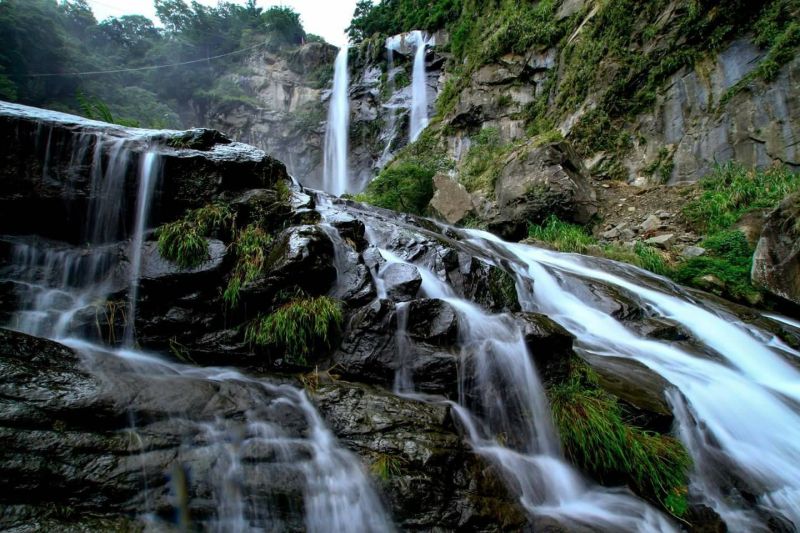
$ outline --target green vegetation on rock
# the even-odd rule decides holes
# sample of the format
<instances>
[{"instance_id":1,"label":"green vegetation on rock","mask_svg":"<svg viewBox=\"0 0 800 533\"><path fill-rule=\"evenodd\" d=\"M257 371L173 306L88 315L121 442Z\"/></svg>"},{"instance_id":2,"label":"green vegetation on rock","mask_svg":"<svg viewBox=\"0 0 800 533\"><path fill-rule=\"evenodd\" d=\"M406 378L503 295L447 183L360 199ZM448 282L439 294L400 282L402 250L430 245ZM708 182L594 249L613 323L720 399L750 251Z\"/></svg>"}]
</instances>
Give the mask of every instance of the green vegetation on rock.
<instances>
[{"instance_id":1,"label":"green vegetation on rock","mask_svg":"<svg viewBox=\"0 0 800 533\"><path fill-rule=\"evenodd\" d=\"M268 251L273 238L260 227L251 224L239 231L232 245L232 249L236 257L236 263L223 295L224 301L231 307L235 307L239 300L239 292L242 286L254 280L262 272L265 265Z\"/></svg>"},{"instance_id":2,"label":"green vegetation on rock","mask_svg":"<svg viewBox=\"0 0 800 533\"><path fill-rule=\"evenodd\" d=\"M413 214L424 214L433 195L433 178L436 173L452 168L452 163L447 159L439 138L430 131L426 129L416 141L403 148L392 163L381 172L368 186L364 192L356 196L357 200L380 207Z\"/></svg>"},{"instance_id":3,"label":"green vegetation on rock","mask_svg":"<svg viewBox=\"0 0 800 533\"><path fill-rule=\"evenodd\" d=\"M156 235L160 254L165 258L176 263L183 268L193 268L205 262L209 257L207 237L216 231L228 231L232 228L234 220L233 214L228 206L222 203L215 203L190 211L182 218L159 227L156 231Z\"/></svg>"},{"instance_id":4,"label":"green vegetation on rock","mask_svg":"<svg viewBox=\"0 0 800 533\"><path fill-rule=\"evenodd\" d=\"M684 214L697 230L710 235L729 228L745 214L758 209L773 209L784 198L795 191L800 190L800 173L793 172L783 165L761 170L747 169L735 163L729 163L716 168L713 173L700 181L703 192L699 198L688 203L684 210Z\"/></svg>"},{"instance_id":5,"label":"green vegetation on rock","mask_svg":"<svg viewBox=\"0 0 800 533\"><path fill-rule=\"evenodd\" d=\"M631 248L611 244L602 246L584 227L562 221L555 216L551 216L542 225L529 225L529 238L546 244L558 251L569 253L578 253L597 256L628 263L648 270L660 275L668 275L670 270L662 254L656 249L642 242L638 242Z\"/></svg>"},{"instance_id":6,"label":"green vegetation on rock","mask_svg":"<svg viewBox=\"0 0 800 533\"><path fill-rule=\"evenodd\" d=\"M287 360L293 364L304 365L308 363L309 357L322 351L330 349L341 328L343 319L341 304L332 298L324 296L314 298L304 297L293 300L267 315L258 317L249 324L245 333L246 341L256 346L267 347L283 353Z\"/></svg>"},{"instance_id":7,"label":"green vegetation on rock","mask_svg":"<svg viewBox=\"0 0 800 533\"><path fill-rule=\"evenodd\" d=\"M598 481L613 484L623 481L629 482L635 492L658 502L674 515L679 516L685 512L689 468L691 464L690 456L678 440L670 436L647 431L626 422L625 413L616 398L599 387L596 374L582 361L575 359L570 362L570 373L565 381L551 387L548 391L554 419L567 458Z\"/></svg>"}]
</instances>

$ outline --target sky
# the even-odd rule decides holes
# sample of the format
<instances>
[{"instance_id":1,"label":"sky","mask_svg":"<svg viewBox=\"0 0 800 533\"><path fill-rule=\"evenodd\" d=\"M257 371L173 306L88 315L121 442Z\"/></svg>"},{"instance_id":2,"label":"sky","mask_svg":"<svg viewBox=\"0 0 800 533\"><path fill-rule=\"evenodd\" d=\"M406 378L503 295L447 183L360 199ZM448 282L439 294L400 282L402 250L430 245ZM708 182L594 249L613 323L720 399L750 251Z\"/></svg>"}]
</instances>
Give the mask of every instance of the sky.
<instances>
[{"instance_id":1,"label":"sky","mask_svg":"<svg viewBox=\"0 0 800 533\"><path fill-rule=\"evenodd\" d=\"M355 8L356 0L259 0L257 4L264 8L276 5L291 7L300 14L305 31L322 36L329 43L340 46L346 43L345 29L349 24ZM155 20L155 12L153 6L153 0L87 0L98 20L102 20L111 16L120 16L128 14L142 14ZM213 6L217 4L218 0L197 0L202 4ZM236 3L244 4L244 0L227 0Z\"/></svg>"}]
</instances>

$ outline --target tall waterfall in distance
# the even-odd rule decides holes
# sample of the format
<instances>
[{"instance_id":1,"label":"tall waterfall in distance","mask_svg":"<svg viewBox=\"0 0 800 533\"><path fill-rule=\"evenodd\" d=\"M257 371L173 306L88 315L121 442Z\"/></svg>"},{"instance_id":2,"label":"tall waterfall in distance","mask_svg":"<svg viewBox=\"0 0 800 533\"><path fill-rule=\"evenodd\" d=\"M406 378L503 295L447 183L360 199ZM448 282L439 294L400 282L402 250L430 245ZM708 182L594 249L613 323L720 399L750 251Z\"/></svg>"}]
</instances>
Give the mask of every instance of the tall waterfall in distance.
<instances>
[{"instance_id":1,"label":"tall waterfall in distance","mask_svg":"<svg viewBox=\"0 0 800 533\"><path fill-rule=\"evenodd\" d=\"M347 46L343 46L336 57L333 88L330 100L325 140L323 176L322 188L328 193L339 196L347 192L349 187L348 170L349 99L348 50Z\"/></svg>"},{"instance_id":2,"label":"tall waterfall in distance","mask_svg":"<svg viewBox=\"0 0 800 533\"><path fill-rule=\"evenodd\" d=\"M412 37L416 42L416 50L414 60L412 76L412 97L410 127L410 142L415 141L424 128L428 125L427 78L425 64L426 41L424 35L421 31L417 30L412 33Z\"/></svg>"}]
</instances>

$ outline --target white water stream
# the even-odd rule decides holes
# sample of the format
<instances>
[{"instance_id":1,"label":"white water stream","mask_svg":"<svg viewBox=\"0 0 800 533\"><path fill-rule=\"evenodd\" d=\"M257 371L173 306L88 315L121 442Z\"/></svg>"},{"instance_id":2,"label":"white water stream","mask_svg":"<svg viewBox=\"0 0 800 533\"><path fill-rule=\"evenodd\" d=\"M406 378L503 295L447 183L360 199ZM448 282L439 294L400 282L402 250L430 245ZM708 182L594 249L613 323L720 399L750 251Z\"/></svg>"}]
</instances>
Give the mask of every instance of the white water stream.
<instances>
[{"instance_id":1,"label":"white water stream","mask_svg":"<svg viewBox=\"0 0 800 533\"><path fill-rule=\"evenodd\" d=\"M178 411L170 420L177 433L188 428L201 436L181 446L171 472L150 473L160 478L172 477L177 513L186 521L190 500L189 483L211 488L215 514L201 523L204 530L226 532L272 531L283 526L273 519L272 500L266 496L274 483L258 464L249 463L254 450L293 471L303 481L305 530L316 533L328 532L363 533L393 530L393 525L357 456L339 446L302 389L254 379L229 369L196 367L169 362L157 356L129 348L135 344L133 325L142 251L153 192L160 177L161 161L153 150L140 156L138 172L131 172L135 154L125 142L86 134L73 149L74 165L88 167L93 197L87 214L86 245L78 247L39 239L19 238L6 278L18 286L19 306L9 325L12 329L62 342L80 353L89 369L112 390L125 388L127 379L143 380L163 389L168 404L170 390L188 381L225 382L225 386L241 390L253 403L244 420L226 420L226 406L208 419L198 420ZM126 348L113 348L99 343L98 334L87 336L111 292L128 288L132 312L127 317ZM302 438L288 436L281 426L260 416L262 408L283 403L308 427ZM160 530L164 524L150 514L150 494L144 456L149 453L131 415L130 433L141 448L143 480L142 495L143 517ZM182 473L182 463L211 464L210 479L189 481ZM134 217L127 216L125 201L126 179L132 175L138 178L138 195ZM125 246L120 240L130 236L128 270L119 259ZM125 224L133 217L136 223L131 234ZM179 526L189 531L194 525L179 521Z\"/></svg>"},{"instance_id":2,"label":"white water stream","mask_svg":"<svg viewBox=\"0 0 800 533\"><path fill-rule=\"evenodd\" d=\"M325 138L323 176L322 189L333 195L338 196L352 191L348 171L348 145L350 110L349 95L348 48L344 45L339 51L335 60L333 86L330 98Z\"/></svg>"}]
</instances>

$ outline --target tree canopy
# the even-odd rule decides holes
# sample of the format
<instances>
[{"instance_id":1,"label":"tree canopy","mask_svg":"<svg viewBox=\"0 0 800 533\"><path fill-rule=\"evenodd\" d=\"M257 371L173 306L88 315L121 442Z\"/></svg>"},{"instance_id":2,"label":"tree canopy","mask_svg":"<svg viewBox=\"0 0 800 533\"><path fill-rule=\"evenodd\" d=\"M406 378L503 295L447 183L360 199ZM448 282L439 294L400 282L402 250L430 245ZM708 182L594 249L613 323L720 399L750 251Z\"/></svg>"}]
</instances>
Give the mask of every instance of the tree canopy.
<instances>
[{"instance_id":1,"label":"tree canopy","mask_svg":"<svg viewBox=\"0 0 800 533\"><path fill-rule=\"evenodd\" d=\"M298 14L289 7L259 8L254 0L241 4L223 1L213 7L183 0L154 0L155 11L162 27L157 27L151 19L138 15L114 17L98 22L86 0L0 0L0 99L85 114L87 101L104 102L115 116L124 116L145 126L166 127L181 126L179 117L190 101L200 106L214 96L212 88L221 75L235 67L236 61L207 59L260 46L276 53L299 45L308 40ZM191 64L158 69L148 67L186 62ZM74 74L108 70L120 70L112 74ZM231 55L234 60L242 55Z\"/></svg>"}]
</instances>

